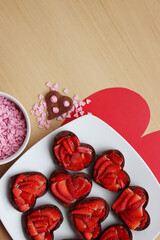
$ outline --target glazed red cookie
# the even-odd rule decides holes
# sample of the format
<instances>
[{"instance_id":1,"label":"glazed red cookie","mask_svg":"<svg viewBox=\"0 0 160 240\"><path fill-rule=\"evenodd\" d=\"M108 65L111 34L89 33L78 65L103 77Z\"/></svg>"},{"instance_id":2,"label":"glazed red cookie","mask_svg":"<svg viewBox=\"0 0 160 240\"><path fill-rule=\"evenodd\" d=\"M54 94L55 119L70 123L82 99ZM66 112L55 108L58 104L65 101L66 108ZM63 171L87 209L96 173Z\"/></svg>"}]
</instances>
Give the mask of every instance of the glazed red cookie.
<instances>
[{"instance_id":1,"label":"glazed red cookie","mask_svg":"<svg viewBox=\"0 0 160 240\"><path fill-rule=\"evenodd\" d=\"M26 236L28 240L51 240L54 238L53 235L53 231L54 231L58 228L59 228L63 220L63 216L59 208L53 205L47 204L49 205L44 205L31 210L26 213L25 212L22 216L22 225L25 232Z\"/></svg>"},{"instance_id":2,"label":"glazed red cookie","mask_svg":"<svg viewBox=\"0 0 160 240\"><path fill-rule=\"evenodd\" d=\"M85 143L80 143L79 139L78 138L73 132L67 131L63 131L59 133L58 133L55 138L53 144L54 161L55 161L58 166L62 167L67 170L74 171L78 171L82 170L87 167L94 161L95 157L95 152L94 148L90 145Z\"/></svg>"},{"instance_id":3,"label":"glazed red cookie","mask_svg":"<svg viewBox=\"0 0 160 240\"><path fill-rule=\"evenodd\" d=\"M112 205L112 209L114 212L130 229L140 231L148 227L150 223L150 217L149 215L145 209L148 203L149 197L147 192L144 188L137 186L132 186L125 189Z\"/></svg>"},{"instance_id":4,"label":"glazed red cookie","mask_svg":"<svg viewBox=\"0 0 160 240\"><path fill-rule=\"evenodd\" d=\"M76 205L71 208L70 210L70 214L71 224L72 224L75 231L80 238L84 240L90 240L97 239L101 232L101 222L105 220L108 215L109 211L109 207L107 202L103 199L98 197L91 197L84 200L83 200Z\"/></svg>"},{"instance_id":5,"label":"glazed red cookie","mask_svg":"<svg viewBox=\"0 0 160 240\"><path fill-rule=\"evenodd\" d=\"M67 112L71 109L73 105L73 101L70 97L61 95L58 91L49 91L51 92L47 93L46 97L45 97L47 105L48 115L48 119L53 119Z\"/></svg>"},{"instance_id":6,"label":"glazed red cookie","mask_svg":"<svg viewBox=\"0 0 160 240\"><path fill-rule=\"evenodd\" d=\"M80 173L72 174L66 171L67 170L62 170L58 169L58 170L53 171L49 179L49 190L50 188L52 194L61 205L65 207L70 207L79 201L85 198L90 192L92 187L92 183L91 179L89 175L85 173Z\"/></svg>"},{"instance_id":7,"label":"glazed red cookie","mask_svg":"<svg viewBox=\"0 0 160 240\"><path fill-rule=\"evenodd\" d=\"M43 195L47 192L48 184L47 178L41 173L39 172L25 172L15 175L10 178L9 191L9 198L11 203L13 207L19 211L24 212L28 211L28 210L34 206L37 198L42 196Z\"/></svg>"},{"instance_id":8,"label":"glazed red cookie","mask_svg":"<svg viewBox=\"0 0 160 240\"><path fill-rule=\"evenodd\" d=\"M128 227L123 226L125 225L118 224L115 224L108 226L103 232L100 237L99 240L112 240L110 239L117 240L132 240L132 234Z\"/></svg>"},{"instance_id":9,"label":"glazed red cookie","mask_svg":"<svg viewBox=\"0 0 160 240\"><path fill-rule=\"evenodd\" d=\"M103 152L99 155L94 165L92 174L93 176L93 180L98 184L108 190L116 192L117 191L124 188L128 187L128 186L130 182L130 178L128 174L123 170L124 162L124 157L122 153L120 151L111 149Z\"/></svg>"}]
</instances>

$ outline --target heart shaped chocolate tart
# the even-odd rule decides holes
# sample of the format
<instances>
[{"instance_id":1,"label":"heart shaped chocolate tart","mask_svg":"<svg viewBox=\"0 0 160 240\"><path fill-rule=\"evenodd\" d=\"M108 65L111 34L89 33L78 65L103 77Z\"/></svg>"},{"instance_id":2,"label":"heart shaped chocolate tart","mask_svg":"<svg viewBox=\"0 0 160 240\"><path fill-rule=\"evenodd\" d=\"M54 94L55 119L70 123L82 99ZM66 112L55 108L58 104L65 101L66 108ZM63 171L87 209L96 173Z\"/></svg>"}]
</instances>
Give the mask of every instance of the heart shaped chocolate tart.
<instances>
[{"instance_id":1,"label":"heart shaped chocolate tart","mask_svg":"<svg viewBox=\"0 0 160 240\"><path fill-rule=\"evenodd\" d=\"M100 240L132 240L132 234L128 227L123 226L125 225L114 224L109 226L103 231L103 232L99 239Z\"/></svg>"},{"instance_id":2,"label":"heart shaped chocolate tart","mask_svg":"<svg viewBox=\"0 0 160 240\"><path fill-rule=\"evenodd\" d=\"M76 233L80 236L81 239L86 240L90 240L97 239L101 232L101 222L105 220L105 219L108 215L109 211L109 208L107 203L104 199L97 197L90 197L92 198L87 198L83 200L74 206L70 209L70 216L71 222L74 228Z\"/></svg>"},{"instance_id":3,"label":"heart shaped chocolate tart","mask_svg":"<svg viewBox=\"0 0 160 240\"><path fill-rule=\"evenodd\" d=\"M94 165L93 170L93 179L96 183L105 188L108 190L116 192L117 191L120 189L124 189L125 188L129 185L130 181L130 178L128 174L123 170L124 162L124 157L122 153L120 151L116 150L109 150L105 151L99 155Z\"/></svg>"},{"instance_id":4,"label":"heart shaped chocolate tart","mask_svg":"<svg viewBox=\"0 0 160 240\"><path fill-rule=\"evenodd\" d=\"M34 206L37 198L40 197L46 193L47 189L47 179L44 175L39 172L25 172L13 176L10 178L9 193L9 198L11 203L13 207L19 211L24 212L28 211L28 210Z\"/></svg>"},{"instance_id":5,"label":"heart shaped chocolate tart","mask_svg":"<svg viewBox=\"0 0 160 240\"><path fill-rule=\"evenodd\" d=\"M85 198L90 192L92 187L92 183L91 179L88 174L84 173L80 173L72 174L64 170L55 170L51 175L49 181L49 187L53 195L60 204L65 207L70 207L79 201Z\"/></svg>"},{"instance_id":6,"label":"heart shaped chocolate tart","mask_svg":"<svg viewBox=\"0 0 160 240\"><path fill-rule=\"evenodd\" d=\"M59 228L63 220L63 217L61 212L58 207L48 204L49 205L44 205L31 210L28 212L23 214L22 219L22 225L24 229L26 236L28 240L52 240L53 238L53 231L54 231L58 228Z\"/></svg>"},{"instance_id":7,"label":"heart shaped chocolate tart","mask_svg":"<svg viewBox=\"0 0 160 240\"><path fill-rule=\"evenodd\" d=\"M119 217L130 229L139 231L144 229L147 228L150 223L150 219L149 215L145 209L146 205L147 207L149 197L147 192L144 188L137 186L133 186L125 189L113 204L112 209L116 215L120 216Z\"/></svg>"},{"instance_id":8,"label":"heart shaped chocolate tart","mask_svg":"<svg viewBox=\"0 0 160 240\"><path fill-rule=\"evenodd\" d=\"M91 163L95 158L95 152L94 148L90 145L89 144L81 143L80 142L78 138L73 132L67 131L63 131L59 133L58 133L55 138L53 144L53 152L55 157L54 162L55 160L56 164L65 169L73 171L79 171L89 166Z\"/></svg>"},{"instance_id":9,"label":"heart shaped chocolate tart","mask_svg":"<svg viewBox=\"0 0 160 240\"><path fill-rule=\"evenodd\" d=\"M73 105L73 101L70 97L61 95L58 91L51 91L49 92L48 92L45 98L47 105L48 115L48 119L50 120L55 118L67 112L71 109Z\"/></svg>"}]
</instances>

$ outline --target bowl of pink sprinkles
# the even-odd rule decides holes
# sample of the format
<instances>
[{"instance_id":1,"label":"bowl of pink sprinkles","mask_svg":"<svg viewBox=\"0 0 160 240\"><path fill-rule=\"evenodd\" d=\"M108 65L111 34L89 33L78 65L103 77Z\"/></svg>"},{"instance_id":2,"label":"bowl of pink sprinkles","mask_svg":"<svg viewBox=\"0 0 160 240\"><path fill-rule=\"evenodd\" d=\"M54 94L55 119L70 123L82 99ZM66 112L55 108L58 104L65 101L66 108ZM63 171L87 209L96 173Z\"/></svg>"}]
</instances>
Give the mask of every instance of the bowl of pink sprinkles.
<instances>
[{"instance_id":1,"label":"bowl of pink sprinkles","mask_svg":"<svg viewBox=\"0 0 160 240\"><path fill-rule=\"evenodd\" d=\"M19 156L25 148L28 142L30 137L30 133L31 129L29 117L26 111L20 102L10 95L3 92L0 92L0 165L7 163L13 160Z\"/></svg>"}]
</instances>

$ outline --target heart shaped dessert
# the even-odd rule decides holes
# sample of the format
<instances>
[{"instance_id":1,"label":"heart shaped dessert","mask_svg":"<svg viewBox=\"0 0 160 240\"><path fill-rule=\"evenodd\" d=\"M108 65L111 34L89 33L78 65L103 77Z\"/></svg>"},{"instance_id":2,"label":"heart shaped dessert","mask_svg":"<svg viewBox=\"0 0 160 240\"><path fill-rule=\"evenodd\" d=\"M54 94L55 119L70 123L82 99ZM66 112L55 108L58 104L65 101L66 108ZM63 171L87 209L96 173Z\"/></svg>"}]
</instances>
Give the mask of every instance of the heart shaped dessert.
<instances>
[{"instance_id":1,"label":"heart shaped dessert","mask_svg":"<svg viewBox=\"0 0 160 240\"><path fill-rule=\"evenodd\" d=\"M110 239L115 240L132 240L132 234L130 230L126 227L123 225L122 225L115 224L111 225L104 230L103 233L99 239L100 240L112 240Z\"/></svg>"},{"instance_id":2,"label":"heart shaped dessert","mask_svg":"<svg viewBox=\"0 0 160 240\"><path fill-rule=\"evenodd\" d=\"M22 223L26 236L28 240L52 240L53 238L53 231L55 231L61 224L63 220L63 217L61 211L56 206L47 204L49 205L44 205L36 208L22 215Z\"/></svg>"},{"instance_id":3,"label":"heart shaped dessert","mask_svg":"<svg viewBox=\"0 0 160 240\"><path fill-rule=\"evenodd\" d=\"M92 240L97 238L101 232L101 225L100 223L107 217L109 212L109 208L107 203L104 199L97 197L90 197L92 198L87 198L71 208L70 211L70 216L71 222L74 228L76 233L82 238L80 239L88 240Z\"/></svg>"},{"instance_id":4,"label":"heart shaped dessert","mask_svg":"<svg viewBox=\"0 0 160 240\"><path fill-rule=\"evenodd\" d=\"M107 150L99 155L97 160L93 168L93 180L98 184L108 190L116 192L117 191L120 189L124 189L125 188L129 185L130 181L130 178L128 174L123 170L124 162L124 157L122 153L120 151L116 150Z\"/></svg>"},{"instance_id":5,"label":"heart shaped dessert","mask_svg":"<svg viewBox=\"0 0 160 240\"><path fill-rule=\"evenodd\" d=\"M144 229L147 228L150 223L150 219L149 215L145 209L146 205L147 207L149 197L147 192L144 188L137 186L133 186L125 189L122 193L112 205L112 209L129 228L133 230L137 230L139 231Z\"/></svg>"},{"instance_id":6,"label":"heart shaped dessert","mask_svg":"<svg viewBox=\"0 0 160 240\"><path fill-rule=\"evenodd\" d=\"M91 179L88 174L84 173L80 173L72 174L64 170L55 170L51 175L49 181L49 187L53 195L60 204L65 207L69 207L86 197L90 192L92 187L92 183Z\"/></svg>"},{"instance_id":7,"label":"heart shaped dessert","mask_svg":"<svg viewBox=\"0 0 160 240\"><path fill-rule=\"evenodd\" d=\"M9 198L13 207L19 211L24 212L28 211L28 210L34 206L37 198L40 197L46 193L47 189L47 181L46 177L42 174L38 172L25 172L13 176L10 178L9 193Z\"/></svg>"},{"instance_id":8,"label":"heart shaped dessert","mask_svg":"<svg viewBox=\"0 0 160 240\"><path fill-rule=\"evenodd\" d=\"M58 91L49 91L51 92L47 93L46 98L44 99L46 99L48 114L48 119L50 120L55 118L67 112L71 109L73 105L73 101L70 97L61 95Z\"/></svg>"},{"instance_id":9,"label":"heart shaped dessert","mask_svg":"<svg viewBox=\"0 0 160 240\"><path fill-rule=\"evenodd\" d=\"M53 152L55 157L55 161L59 166L64 168L65 169L73 171L79 171L89 166L91 163L95 158L95 152L94 148L90 145L89 144L81 143L80 142L78 138L73 132L67 131L62 131L56 135L53 145Z\"/></svg>"}]
</instances>

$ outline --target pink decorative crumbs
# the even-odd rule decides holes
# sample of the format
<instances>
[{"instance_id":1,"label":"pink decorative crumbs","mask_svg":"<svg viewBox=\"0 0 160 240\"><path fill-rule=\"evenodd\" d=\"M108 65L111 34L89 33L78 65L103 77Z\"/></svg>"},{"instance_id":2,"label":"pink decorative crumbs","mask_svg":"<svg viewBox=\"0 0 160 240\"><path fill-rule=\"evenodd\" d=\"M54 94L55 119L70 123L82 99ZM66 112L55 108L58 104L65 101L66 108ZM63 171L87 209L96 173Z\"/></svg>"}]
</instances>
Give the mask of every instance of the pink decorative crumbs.
<instances>
[{"instance_id":1,"label":"pink decorative crumbs","mask_svg":"<svg viewBox=\"0 0 160 240\"><path fill-rule=\"evenodd\" d=\"M78 94L74 95L73 99L78 100L78 95L76 95Z\"/></svg>"},{"instance_id":2,"label":"pink decorative crumbs","mask_svg":"<svg viewBox=\"0 0 160 240\"><path fill-rule=\"evenodd\" d=\"M37 104L34 105L32 110L29 112L33 115L38 116L36 119L38 123L39 128L44 128L49 129L51 122L52 121L47 119L48 114L47 109L47 105L45 101L40 99L44 98L42 94L40 94L39 97L40 101L39 105ZM78 97L79 98L77 94L75 94L73 98L73 106L70 111L67 112L58 117L57 118L58 121L61 121L67 118L71 118L72 117L77 118L85 114L92 114L90 113L84 112L83 108L85 105L90 103L92 101L89 99L84 100L86 101L78 101ZM51 82L47 82L45 85L50 88L51 91L57 91L58 89L58 83L52 84ZM69 89L65 88L63 90L64 93L68 94L68 90Z\"/></svg>"},{"instance_id":3,"label":"pink decorative crumbs","mask_svg":"<svg viewBox=\"0 0 160 240\"><path fill-rule=\"evenodd\" d=\"M27 129L26 128L26 122L24 116L22 112L17 106L16 104L6 98L2 97L0 97L0 160L5 159L7 158L13 154L19 149L23 142L25 138Z\"/></svg>"},{"instance_id":4,"label":"pink decorative crumbs","mask_svg":"<svg viewBox=\"0 0 160 240\"><path fill-rule=\"evenodd\" d=\"M67 94L68 94L68 89L66 88L62 91Z\"/></svg>"},{"instance_id":5,"label":"pink decorative crumbs","mask_svg":"<svg viewBox=\"0 0 160 240\"><path fill-rule=\"evenodd\" d=\"M51 87L51 82L47 82L46 85L47 87Z\"/></svg>"}]
</instances>

